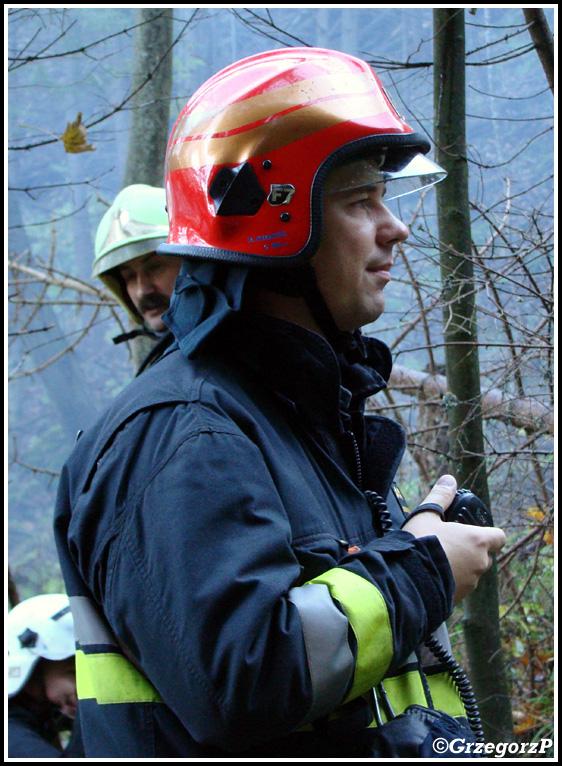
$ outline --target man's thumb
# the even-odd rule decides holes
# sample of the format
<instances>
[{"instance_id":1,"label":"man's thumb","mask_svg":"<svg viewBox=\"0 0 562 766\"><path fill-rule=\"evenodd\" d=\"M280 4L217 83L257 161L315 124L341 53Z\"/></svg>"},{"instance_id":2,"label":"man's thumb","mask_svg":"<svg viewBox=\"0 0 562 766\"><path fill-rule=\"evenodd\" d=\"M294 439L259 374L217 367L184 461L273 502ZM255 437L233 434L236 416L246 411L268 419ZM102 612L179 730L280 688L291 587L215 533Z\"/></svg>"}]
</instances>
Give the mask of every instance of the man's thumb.
<instances>
[{"instance_id":1,"label":"man's thumb","mask_svg":"<svg viewBox=\"0 0 562 766\"><path fill-rule=\"evenodd\" d=\"M444 511L448 508L454 497L457 487L457 481L452 475L443 475L439 479L423 502L423 504L428 503L436 503L443 507Z\"/></svg>"}]
</instances>

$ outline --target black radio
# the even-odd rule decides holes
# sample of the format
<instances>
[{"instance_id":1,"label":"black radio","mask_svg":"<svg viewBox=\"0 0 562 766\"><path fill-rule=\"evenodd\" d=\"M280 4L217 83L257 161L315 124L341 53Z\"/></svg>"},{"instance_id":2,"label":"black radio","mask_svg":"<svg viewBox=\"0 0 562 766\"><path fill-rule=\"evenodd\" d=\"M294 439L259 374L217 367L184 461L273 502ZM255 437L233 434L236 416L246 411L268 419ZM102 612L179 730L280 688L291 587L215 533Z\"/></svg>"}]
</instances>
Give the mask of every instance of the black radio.
<instances>
[{"instance_id":1,"label":"black radio","mask_svg":"<svg viewBox=\"0 0 562 766\"><path fill-rule=\"evenodd\" d=\"M469 490L465 489L461 489L456 492L455 497L449 507L445 512L445 521L450 522L455 522L479 526L494 526L493 518L490 512L481 500Z\"/></svg>"}]
</instances>

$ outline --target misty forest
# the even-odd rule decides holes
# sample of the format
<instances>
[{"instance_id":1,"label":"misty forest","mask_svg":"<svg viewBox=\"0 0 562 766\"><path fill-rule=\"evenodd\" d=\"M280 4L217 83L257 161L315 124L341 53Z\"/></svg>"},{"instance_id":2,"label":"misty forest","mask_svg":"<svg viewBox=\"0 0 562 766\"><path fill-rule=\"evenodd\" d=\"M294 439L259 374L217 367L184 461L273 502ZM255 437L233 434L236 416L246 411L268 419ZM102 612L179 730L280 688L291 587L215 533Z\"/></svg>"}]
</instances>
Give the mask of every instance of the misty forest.
<instances>
[{"instance_id":1,"label":"misty forest","mask_svg":"<svg viewBox=\"0 0 562 766\"><path fill-rule=\"evenodd\" d=\"M462 192L451 177L430 191L388 203L410 229L409 239L398 248L384 316L363 331L382 339L393 351L394 368L388 389L369 402L368 409L397 420L408 433L408 449L397 481L411 508L421 501L440 474L449 472L487 501L497 524L505 529L508 541L476 593L454 611L449 623L455 655L475 685L490 740L530 742L553 736L554 558L553 510L554 350L553 342L554 138L553 38L556 8L530 9L504 7L447 9L366 6L113 8L8 8L8 137L7 402L8 592L10 604L42 592L59 592L64 588L52 536L52 516L59 474L80 429L87 428L134 375L146 338L115 344L112 339L130 329L127 315L99 280L91 278L96 228L119 190L131 182L162 186L165 141L186 101L209 76L238 59L272 48L299 46L331 47L360 57L372 65L408 123L431 139L433 159L443 165L452 157L457 135L467 132L460 159L468 174L467 216L452 234L445 226L447 206L460 207ZM436 76L443 52L450 54L438 13L459 13L464 35L463 88ZM457 125L440 123L440 99L462 96ZM486 709L487 688L507 688L508 710ZM158 111L162 124L158 145L144 126L144 115ZM461 337L451 329L467 302L470 332ZM452 260L461 282L447 271Z\"/></svg>"}]
</instances>

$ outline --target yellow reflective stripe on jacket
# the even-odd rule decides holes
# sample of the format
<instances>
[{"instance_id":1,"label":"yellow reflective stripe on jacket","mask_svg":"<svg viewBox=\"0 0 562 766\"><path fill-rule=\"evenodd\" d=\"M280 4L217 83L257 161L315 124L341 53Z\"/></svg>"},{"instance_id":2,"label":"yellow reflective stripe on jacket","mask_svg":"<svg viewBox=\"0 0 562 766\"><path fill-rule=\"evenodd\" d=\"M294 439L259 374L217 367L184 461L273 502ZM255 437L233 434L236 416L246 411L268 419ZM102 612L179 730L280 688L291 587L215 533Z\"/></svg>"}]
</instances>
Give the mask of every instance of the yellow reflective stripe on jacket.
<instances>
[{"instance_id":1,"label":"yellow reflective stripe on jacket","mask_svg":"<svg viewBox=\"0 0 562 766\"><path fill-rule=\"evenodd\" d=\"M420 673L417 668L397 676L383 679L383 685L395 715L399 715L410 705L417 704L428 708L428 703ZM379 704L382 722L386 723L388 719L382 704ZM377 726L376 721L374 719L369 726Z\"/></svg>"},{"instance_id":2,"label":"yellow reflective stripe on jacket","mask_svg":"<svg viewBox=\"0 0 562 766\"><path fill-rule=\"evenodd\" d=\"M414 668L397 676L384 678L382 683L395 716L402 714L411 705L417 705L430 708L421 675L419 670ZM428 680L432 688L432 697L435 708L455 717L467 717L453 680L447 671L430 676ZM373 710L372 694L376 693L374 689L363 695L363 699L370 712L371 720L366 728L373 728L378 725ZM328 717L329 721L345 721L346 715L346 706L342 705ZM378 696L380 717L383 725L389 720L379 693ZM299 729L299 731L312 731L314 727L310 724ZM348 713L352 715L357 708L351 705Z\"/></svg>"},{"instance_id":3,"label":"yellow reflective stripe on jacket","mask_svg":"<svg viewBox=\"0 0 562 766\"><path fill-rule=\"evenodd\" d=\"M436 709L444 711L455 717L461 716L466 717L466 712L450 672L446 671L426 676L433 702Z\"/></svg>"},{"instance_id":4,"label":"yellow reflective stripe on jacket","mask_svg":"<svg viewBox=\"0 0 562 766\"><path fill-rule=\"evenodd\" d=\"M315 578L309 582L324 584L329 588L331 594L342 606L353 630L357 643L357 657L352 687L346 702L363 694L379 682L384 675L392 659L393 653L392 633L385 600L379 590L367 580L343 568L334 568Z\"/></svg>"},{"instance_id":5,"label":"yellow reflective stripe on jacket","mask_svg":"<svg viewBox=\"0 0 562 766\"><path fill-rule=\"evenodd\" d=\"M100 653L86 654L78 649L76 657L77 694L79 699L96 699L99 704L129 703L140 702L162 702L161 697L150 683L123 655L115 653Z\"/></svg>"},{"instance_id":6,"label":"yellow reflective stripe on jacket","mask_svg":"<svg viewBox=\"0 0 562 766\"><path fill-rule=\"evenodd\" d=\"M396 716L402 713L409 705L416 704L429 707L421 676L419 670L413 670L394 677L383 679L383 685ZM425 677L430 690L431 699L435 709L445 712L454 717L467 717L466 712L455 684L451 675L448 670ZM387 721L383 705L380 704L382 722Z\"/></svg>"}]
</instances>

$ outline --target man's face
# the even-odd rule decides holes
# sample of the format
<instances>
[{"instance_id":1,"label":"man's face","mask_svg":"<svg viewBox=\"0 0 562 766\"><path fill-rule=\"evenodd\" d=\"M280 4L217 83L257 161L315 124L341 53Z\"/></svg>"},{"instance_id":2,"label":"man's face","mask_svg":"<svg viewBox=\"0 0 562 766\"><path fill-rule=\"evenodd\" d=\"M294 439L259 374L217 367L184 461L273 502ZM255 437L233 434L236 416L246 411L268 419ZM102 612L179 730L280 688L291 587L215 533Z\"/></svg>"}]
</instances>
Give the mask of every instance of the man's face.
<instances>
[{"instance_id":1,"label":"man's face","mask_svg":"<svg viewBox=\"0 0 562 766\"><path fill-rule=\"evenodd\" d=\"M122 264L117 268L123 280L130 299L148 327L156 332L164 332L166 327L161 317L169 306L176 278L179 272L182 259L171 256L160 256L154 252L133 259Z\"/></svg>"},{"instance_id":2,"label":"man's face","mask_svg":"<svg viewBox=\"0 0 562 766\"><path fill-rule=\"evenodd\" d=\"M339 192L327 193L324 198L324 221L321 245L312 260L316 271L319 288L340 330L351 331L375 321L383 312L385 305L383 290L391 279L390 270L394 261L393 246L407 238L409 230L383 203L385 188L383 182L372 185Z\"/></svg>"},{"instance_id":3,"label":"man's face","mask_svg":"<svg viewBox=\"0 0 562 766\"><path fill-rule=\"evenodd\" d=\"M45 694L51 703L52 703L67 716L74 718L78 704L76 685L75 656L69 658L61 661L44 661L43 677Z\"/></svg>"}]
</instances>

